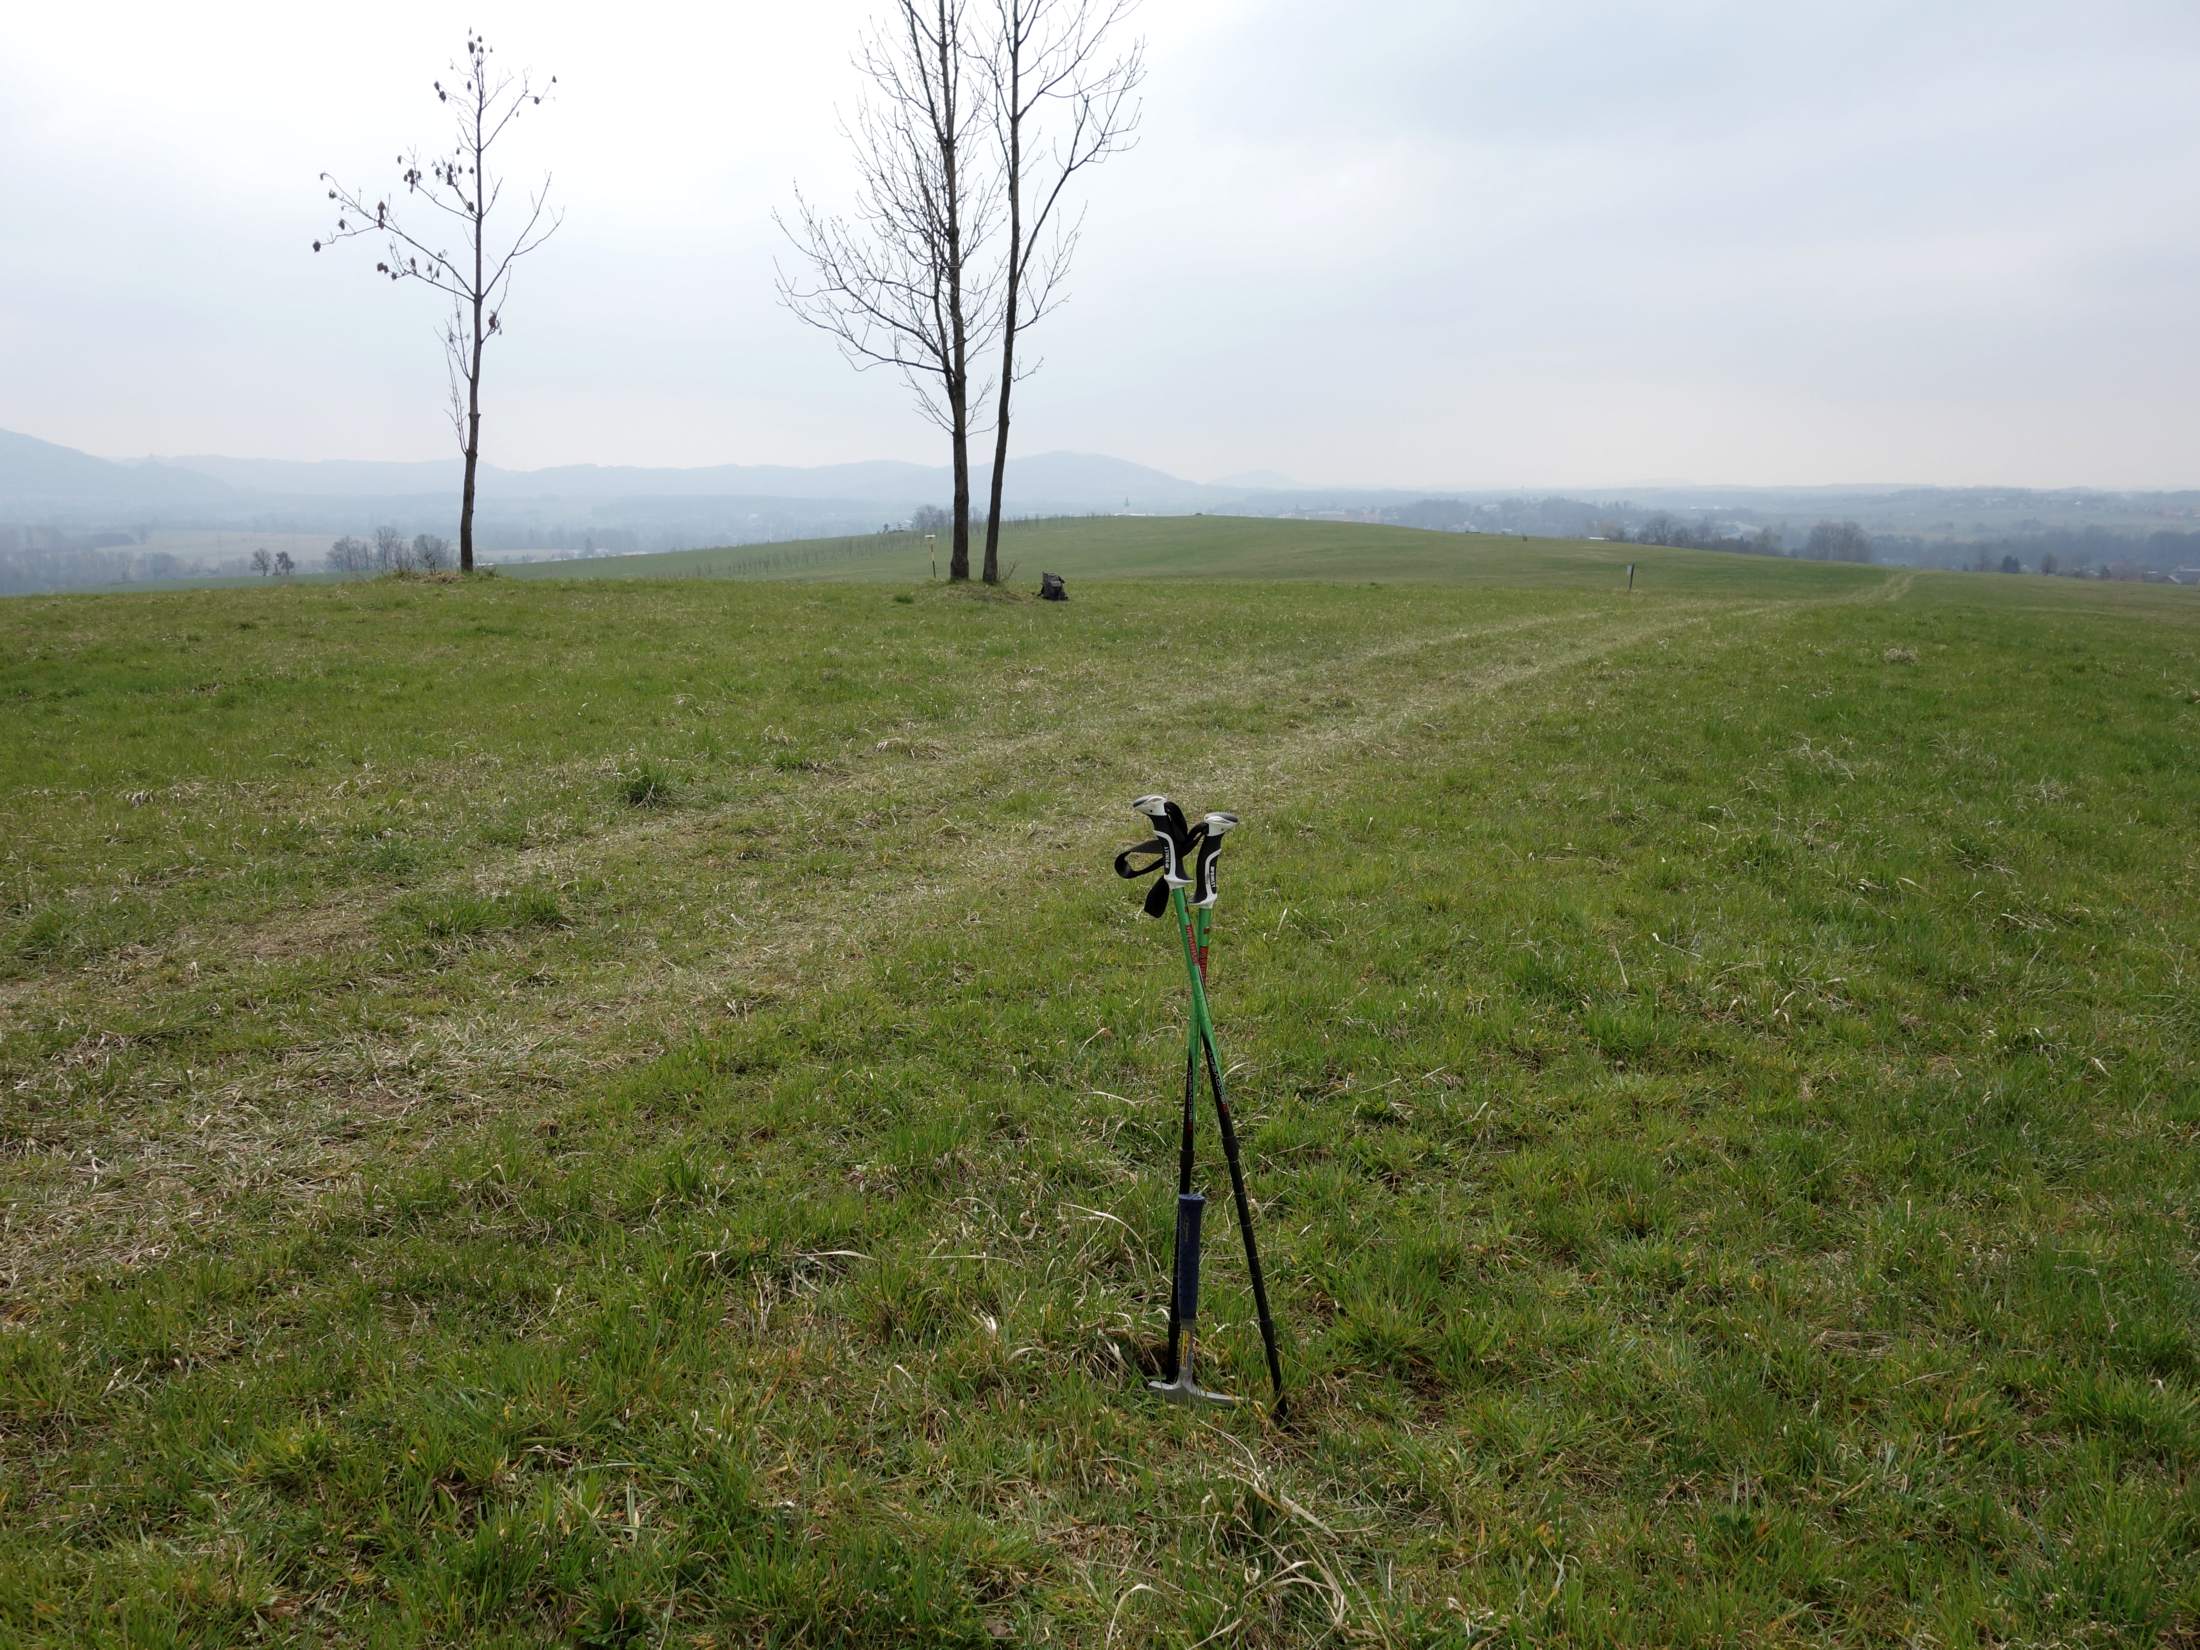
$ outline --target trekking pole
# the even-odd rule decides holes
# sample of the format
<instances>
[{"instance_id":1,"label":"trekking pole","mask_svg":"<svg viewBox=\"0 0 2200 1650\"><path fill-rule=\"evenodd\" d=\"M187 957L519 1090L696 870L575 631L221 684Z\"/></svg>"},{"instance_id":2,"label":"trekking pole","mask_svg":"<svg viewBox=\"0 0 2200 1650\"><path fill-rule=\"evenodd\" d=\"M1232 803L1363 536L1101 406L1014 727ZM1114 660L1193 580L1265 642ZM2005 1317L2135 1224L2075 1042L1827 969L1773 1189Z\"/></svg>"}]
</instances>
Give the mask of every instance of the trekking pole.
<instances>
[{"instance_id":1,"label":"trekking pole","mask_svg":"<svg viewBox=\"0 0 2200 1650\"><path fill-rule=\"evenodd\" d=\"M1189 1016L1179 1155L1177 1244L1173 1255L1165 1368L1169 1385L1183 1379L1180 1348L1183 1325L1184 1227L1186 1199L1192 1196L1199 1035L1196 1015ZM1189 826L1177 805L1165 796L1149 795L1136 799L1131 806L1154 826L1155 838L1141 847L1158 853L1161 875L1146 899L1146 913L1158 917L1169 902L1191 881L1200 845L1200 829ZM1117 857L1118 875L1147 875L1154 867L1134 867L1128 862L1135 849ZM1195 1213L1191 1225L1196 1293L1196 1252L1199 1221Z\"/></svg>"},{"instance_id":2,"label":"trekking pole","mask_svg":"<svg viewBox=\"0 0 2200 1650\"><path fill-rule=\"evenodd\" d=\"M1198 970L1203 983L1206 977L1213 910L1217 896L1217 862L1224 835L1239 823L1235 814L1211 813L1190 829L1192 906L1197 914L1196 952ZM1178 1192L1180 1200L1191 1193L1195 1151L1196 1101L1200 1048L1197 1014L1189 1016L1181 1127ZM1177 1378L1180 1322L1179 1296L1172 1286L1165 1367L1171 1380Z\"/></svg>"},{"instance_id":3,"label":"trekking pole","mask_svg":"<svg viewBox=\"0 0 2200 1650\"><path fill-rule=\"evenodd\" d=\"M1196 1019L1202 1042L1238 1219L1244 1243L1256 1311L1275 1398L1271 1412L1280 1420L1286 1411L1286 1400L1275 1329L1266 1293L1236 1132L1228 1103L1208 1006L1195 952L1191 925L1181 889L1172 890L1181 924Z\"/></svg>"},{"instance_id":4,"label":"trekking pole","mask_svg":"<svg viewBox=\"0 0 2200 1650\"><path fill-rule=\"evenodd\" d=\"M1196 926L1194 938L1198 974L1203 988L1207 981L1213 912L1218 898L1217 871L1223 837L1240 822L1235 814L1209 813L1193 828L1193 852L1190 901ZM1196 1016L1188 1044L1182 1159L1183 1190L1187 1190L1193 1152L1194 1102L1199 1046Z\"/></svg>"},{"instance_id":5,"label":"trekking pole","mask_svg":"<svg viewBox=\"0 0 2200 1650\"><path fill-rule=\"evenodd\" d=\"M1192 1191L1197 1084L1200 1042L1196 1017L1187 1015L1188 1030L1182 1109L1178 1185L1179 1209ZM1182 1325L1179 1296L1173 1272L1165 1368L1171 1381L1179 1374L1179 1338ZM1181 1272L1181 1256L1172 1263Z\"/></svg>"},{"instance_id":6,"label":"trekking pole","mask_svg":"<svg viewBox=\"0 0 2200 1650\"><path fill-rule=\"evenodd\" d=\"M1149 1381L1150 1388L1175 1401L1235 1402L1199 1387L1192 1373L1192 1342L1196 1312L1199 1226L1205 1199L1191 1192L1198 1059L1202 1051L1211 1084L1275 1400L1272 1412L1281 1420L1286 1404L1275 1329L1266 1293L1233 1118L1230 1113L1204 987L1222 837L1239 823L1236 815L1212 812L1195 825L1166 796L1148 795L1131 804L1154 825L1155 838L1117 855L1114 869L1127 880L1161 872L1144 903L1148 916L1171 912L1182 940L1192 1007L1179 1164L1178 1222L1172 1268L1167 1381ZM1151 863L1136 863L1138 856L1151 853Z\"/></svg>"}]
</instances>

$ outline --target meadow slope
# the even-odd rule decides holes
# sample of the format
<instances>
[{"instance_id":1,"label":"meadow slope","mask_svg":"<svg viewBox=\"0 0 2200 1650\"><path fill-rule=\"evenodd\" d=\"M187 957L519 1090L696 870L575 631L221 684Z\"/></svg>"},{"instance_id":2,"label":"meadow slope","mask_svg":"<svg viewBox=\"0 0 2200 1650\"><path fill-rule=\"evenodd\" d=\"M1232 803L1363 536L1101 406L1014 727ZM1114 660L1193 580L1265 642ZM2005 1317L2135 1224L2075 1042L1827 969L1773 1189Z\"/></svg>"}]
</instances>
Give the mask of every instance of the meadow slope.
<instances>
[{"instance_id":1,"label":"meadow slope","mask_svg":"<svg viewBox=\"0 0 2200 1650\"><path fill-rule=\"evenodd\" d=\"M1072 575L1070 605L924 586L709 578L324 585L0 603L0 1640L10 1644L2169 1644L2200 1635L2200 761L2200 604L2183 592L1278 524L1211 524L1202 562L1146 522L1092 525L1016 559ZM1137 835L1125 799L1154 787L1246 815L1225 873L1213 988L1296 1397L1292 1420L1160 1409L1139 1392L1161 1329L1182 1033L1179 963L1106 858ZM1262 1374L1232 1226L1218 1201L1207 1265L1210 1379L1258 1393Z\"/></svg>"},{"instance_id":2,"label":"meadow slope","mask_svg":"<svg viewBox=\"0 0 2200 1650\"><path fill-rule=\"evenodd\" d=\"M1223 516L1068 517L1006 523L999 557L1006 586L1030 592L1046 570L1070 579L1188 577L1202 579L1396 579L1453 584L1572 585L1623 573L1628 560L1657 557L1667 577L1688 588L1739 587L1763 576L1732 556L1681 553L1595 541L1531 540L1501 535L1440 533L1400 527ZM499 567L500 575L529 578L747 579L922 584L931 582L933 561L944 575L950 551L944 537L931 546L905 532L568 561L515 563ZM973 571L982 563L982 531L971 544ZM1824 568L1794 568L1798 577L1830 576Z\"/></svg>"}]
</instances>

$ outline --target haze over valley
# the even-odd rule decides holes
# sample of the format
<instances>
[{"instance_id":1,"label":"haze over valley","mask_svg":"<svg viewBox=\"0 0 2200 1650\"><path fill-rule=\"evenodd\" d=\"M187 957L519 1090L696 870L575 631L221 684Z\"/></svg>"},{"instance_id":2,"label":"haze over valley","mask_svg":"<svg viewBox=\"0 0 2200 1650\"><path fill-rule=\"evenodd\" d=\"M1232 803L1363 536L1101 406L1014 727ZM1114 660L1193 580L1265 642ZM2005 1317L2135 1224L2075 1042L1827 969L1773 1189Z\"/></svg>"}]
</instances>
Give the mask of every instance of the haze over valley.
<instances>
[{"instance_id":1,"label":"haze over valley","mask_svg":"<svg viewBox=\"0 0 2200 1650\"><path fill-rule=\"evenodd\" d=\"M1224 515L1351 521L1550 538L1648 537L1647 542L1802 554L1818 522L1855 521L1870 535L1875 560L1963 568L2013 555L2031 571L2048 555L2065 571L2119 567L2134 576L2200 567L2200 493L1865 485L1783 488L1662 484L1555 491L1306 485L1272 471L1201 483L1146 466L1092 454L1040 453L1017 457L1003 490L1008 517ZM112 461L0 430L0 592L249 576L253 550L284 548L302 571L323 571L330 542L383 529L448 536L460 461L259 460L199 455ZM953 483L946 467L880 460L813 467L734 464L692 468L576 465L529 471L483 463L478 532L486 553L507 563L608 557L881 533L943 508Z\"/></svg>"}]
</instances>

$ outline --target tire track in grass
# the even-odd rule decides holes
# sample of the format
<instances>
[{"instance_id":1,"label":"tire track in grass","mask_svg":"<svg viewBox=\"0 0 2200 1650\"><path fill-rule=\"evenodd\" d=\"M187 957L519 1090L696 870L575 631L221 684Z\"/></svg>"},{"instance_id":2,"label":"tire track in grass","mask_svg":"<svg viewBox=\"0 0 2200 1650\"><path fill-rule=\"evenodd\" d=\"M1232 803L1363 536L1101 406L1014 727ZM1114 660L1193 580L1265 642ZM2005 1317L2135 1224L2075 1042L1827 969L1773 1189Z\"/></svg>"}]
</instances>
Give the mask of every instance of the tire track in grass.
<instances>
[{"instance_id":1,"label":"tire track in grass","mask_svg":"<svg viewBox=\"0 0 2200 1650\"><path fill-rule=\"evenodd\" d=\"M166 985L175 952L190 952L192 974L241 962L240 975L261 959L322 955L366 942L375 932L375 919L394 905L379 884L365 883L271 916L218 925L183 926L162 945L129 947L88 968L57 965L47 973L0 982L0 1009L24 1020L34 999L45 998L61 1009L90 1009L115 998L139 998ZM476 856L466 872L408 886L401 898L418 899L513 885L536 873L602 866L679 838L709 833L735 814L796 809L817 813L838 794L892 780L907 764L888 755L914 743L890 738L827 777L804 773L737 803L711 810L640 814L591 835ZM1496 639L1552 628L1576 616L1560 611L1393 642L1317 667L1352 670L1449 642ZM968 765L978 756L999 764L1023 761L1064 737L1065 730L1044 728L955 750L948 760ZM1231 676L1233 694L1266 696L1305 679L1306 666ZM1194 696L1189 683L1161 698L1149 687L1141 704L1160 717L1183 710ZM541 772L559 778L603 767L594 756L547 765ZM945 773L935 759L919 758L931 771Z\"/></svg>"},{"instance_id":2,"label":"tire track in grass","mask_svg":"<svg viewBox=\"0 0 2200 1650\"><path fill-rule=\"evenodd\" d=\"M644 1060L756 990L779 999L827 989L867 966L881 941L956 908L1039 856L1060 863L1099 863L1126 833L1119 803L1152 778L1139 753L1090 754L1119 708L1112 697L1084 694L1074 721L971 744L929 760L859 760L840 773L801 776L741 809L645 818L579 841L516 851L443 890L603 876L632 901L615 913L624 927L652 933L649 949L587 959L580 948L602 933L586 922L469 955L436 982L452 991L450 1008L420 1011L396 1029L306 1035L220 1069L163 1066L157 1054L113 1105L67 1106L70 1073L110 1059L96 1035L1 1080L21 1099L59 1100L47 1138L23 1142L0 1173L8 1198L2 1283L10 1294L44 1292L84 1268L146 1265L228 1220L237 1197L258 1192L278 1219L349 1183L361 1163L401 1142L411 1149ZM1603 616L1572 610L1389 640L1341 659L1278 663L1225 679L1229 703L1306 706L1301 726L1249 742L1197 731L1193 714L1217 699L1216 684L1196 675L1171 678L1141 702L1147 726L1188 729L1171 765L1201 772L1203 789L1276 803L1314 783L1338 759L1403 734L1442 710L1480 704L1499 722L1541 709L1541 698L1498 707L1499 697L1644 644L1718 624L1860 599L1850 595L1809 602L1740 604L1710 598ZM316 1002L267 990L257 924L209 945L193 986L304 1034ZM1060 800L1020 826L975 833L940 863L938 826L1002 771ZM765 854L731 876L716 861L729 815L770 809L784 821ZM859 847L865 858L825 905L784 863L791 849ZM372 939L372 908L347 900L314 907L281 929ZM130 969L74 991L56 1010L88 1026L112 992L156 993L162 982ZM360 995L418 1000L433 960L375 971L369 952ZM1583 627L1563 646L1512 650L1562 626ZM1461 649L1501 650L1459 672L1445 667ZM550 991L532 984L549 965L577 970ZM1731 626L1723 643L1758 633Z\"/></svg>"}]
</instances>

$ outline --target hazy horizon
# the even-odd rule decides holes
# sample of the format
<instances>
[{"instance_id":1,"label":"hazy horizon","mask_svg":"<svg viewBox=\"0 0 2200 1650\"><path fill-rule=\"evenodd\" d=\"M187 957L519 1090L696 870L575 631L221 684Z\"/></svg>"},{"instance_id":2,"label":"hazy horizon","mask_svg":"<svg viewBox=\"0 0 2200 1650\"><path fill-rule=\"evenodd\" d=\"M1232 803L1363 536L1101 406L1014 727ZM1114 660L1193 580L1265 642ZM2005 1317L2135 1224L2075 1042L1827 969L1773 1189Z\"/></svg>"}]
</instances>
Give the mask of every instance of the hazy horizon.
<instances>
[{"instance_id":1,"label":"hazy horizon","mask_svg":"<svg viewBox=\"0 0 2200 1650\"><path fill-rule=\"evenodd\" d=\"M1309 486L1454 490L1821 486L2195 487L2200 273L2200 12L2172 4L1740 7L1630 6L1596 20L1409 0L1349 18L1306 0L1149 4L1136 21L1151 43L1142 144L1090 178L1091 213L1069 307L1032 338L1046 368L1021 391L1014 453L1101 453L1200 481L1271 469ZM833 204L849 192L837 117L857 91L846 59L866 4L692 18L487 4L463 18L410 2L378 10L371 33L274 6L233 7L214 45L200 16L124 5L97 44L57 12L19 17L0 79L1 204L13 231L1 247L0 426L102 455L418 461L450 456L430 295L377 285L369 246L308 250L326 225L319 170L377 189L395 151L440 135L431 91L472 21L508 62L559 74L559 97L519 134L513 175L552 169L568 225L522 276L488 367L483 458L501 468L944 462L944 445L885 374L857 375L772 301L773 212L803 188Z\"/></svg>"},{"instance_id":2,"label":"hazy horizon","mask_svg":"<svg viewBox=\"0 0 2200 1650\"><path fill-rule=\"evenodd\" d=\"M1122 455L1065 449L1012 453L1010 467L1021 461L1066 459L1129 462L1198 486L1286 492L1507 493L1525 494L1689 491L1707 493L1956 491L1972 487L2026 492L2185 493L2200 491L2200 483L2115 487L2083 483L1963 483L1924 478L1849 477L1820 482L1741 482L1697 477L1646 477L1564 483L1538 481L1468 484L1426 479L1401 482L1367 482L1352 478L1288 476L1258 468L1215 476L1188 474L1167 464L1123 459ZM669 471L680 472L717 468L823 470L893 464L946 472L946 460L919 455L912 457L869 456L822 460L814 464L784 464L768 459L732 459L689 465L635 464L581 459L537 466L500 463L484 455L483 470L522 474L568 469ZM447 466L454 482L463 468L458 453L428 454L413 458L279 457L266 453L167 452L90 454L121 464L165 464L186 467L198 463ZM973 477L991 472L990 447L973 455ZM7 432L39 438L28 430Z\"/></svg>"}]
</instances>

